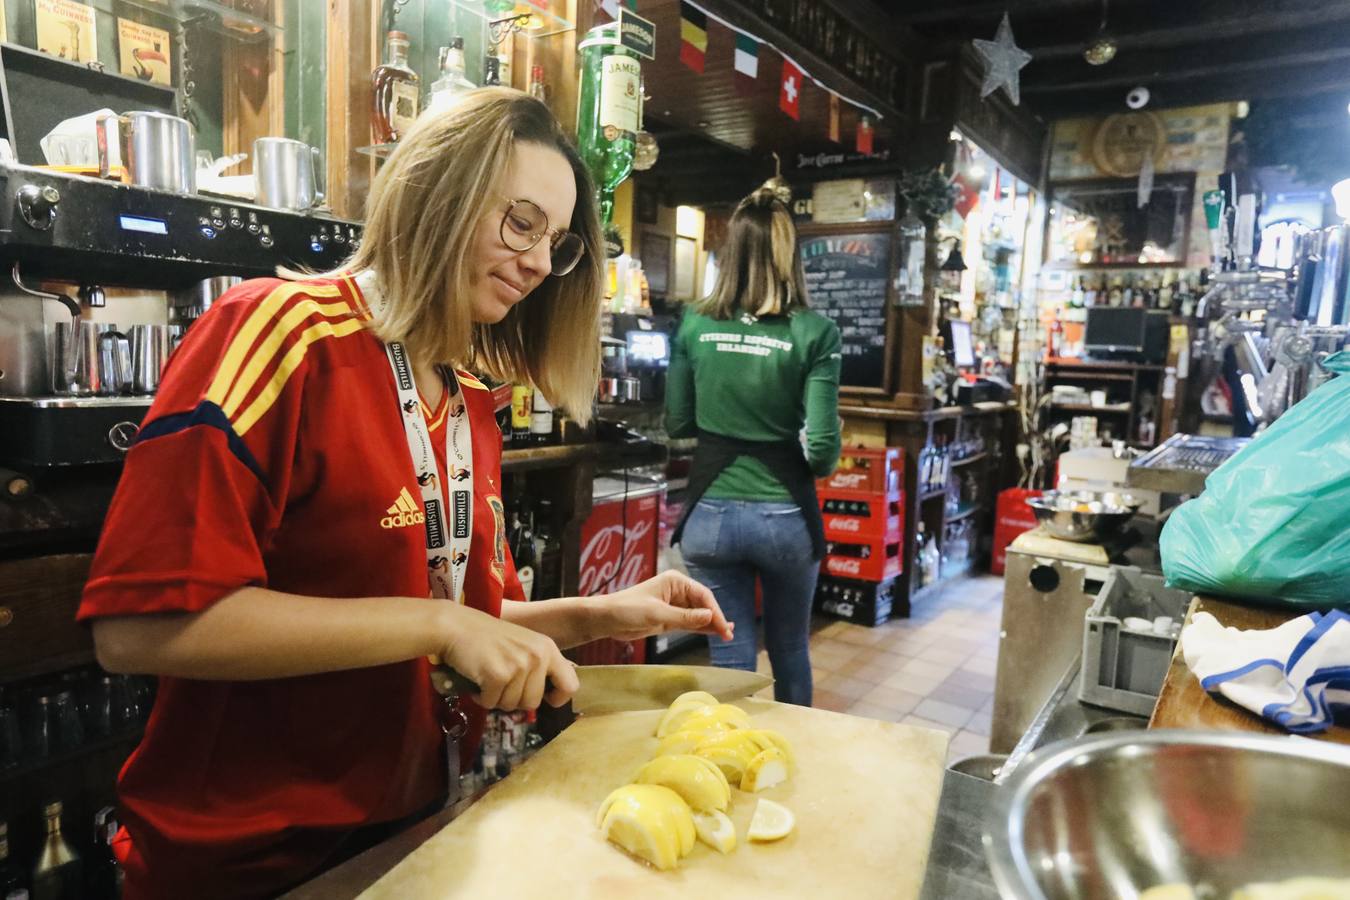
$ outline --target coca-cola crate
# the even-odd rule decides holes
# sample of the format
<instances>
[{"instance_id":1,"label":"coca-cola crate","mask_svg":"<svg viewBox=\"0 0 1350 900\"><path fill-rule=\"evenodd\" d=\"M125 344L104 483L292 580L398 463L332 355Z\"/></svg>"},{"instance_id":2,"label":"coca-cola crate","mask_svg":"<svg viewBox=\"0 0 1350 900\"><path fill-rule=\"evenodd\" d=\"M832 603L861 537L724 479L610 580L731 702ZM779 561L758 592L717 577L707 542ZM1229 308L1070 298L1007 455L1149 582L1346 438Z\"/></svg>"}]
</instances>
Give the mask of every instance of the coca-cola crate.
<instances>
[{"instance_id":1,"label":"coca-cola crate","mask_svg":"<svg viewBox=\"0 0 1350 900\"><path fill-rule=\"evenodd\" d=\"M896 580L892 578L881 582L860 581L829 577L822 575L817 582L815 597L815 608L818 612L870 627L882 624L888 620L893 609L892 596Z\"/></svg>"},{"instance_id":2,"label":"coca-cola crate","mask_svg":"<svg viewBox=\"0 0 1350 900\"><path fill-rule=\"evenodd\" d=\"M1021 534L1038 526L1034 511L1026 504L1026 500L1042 495L1041 491L1017 488L1009 488L999 493L996 504L996 517L993 535L993 553L991 563L991 572L996 575L1003 575L1005 567L1007 547Z\"/></svg>"},{"instance_id":3,"label":"coca-cola crate","mask_svg":"<svg viewBox=\"0 0 1350 900\"><path fill-rule=\"evenodd\" d=\"M882 494L832 490L818 493L827 540L834 541L874 540L890 543L900 540L903 532L904 493Z\"/></svg>"},{"instance_id":4,"label":"coca-cola crate","mask_svg":"<svg viewBox=\"0 0 1350 900\"><path fill-rule=\"evenodd\" d=\"M830 476L818 480L818 489L822 491L831 490L860 491L883 494L900 492L903 483L904 453L902 448L892 447L883 449L843 448L838 466Z\"/></svg>"},{"instance_id":5,"label":"coca-cola crate","mask_svg":"<svg viewBox=\"0 0 1350 900\"><path fill-rule=\"evenodd\" d=\"M894 541L883 539L844 542L832 541L827 543L827 553L822 563L821 572L826 575L872 582L879 582L895 577L903 571L901 548L902 542L897 535Z\"/></svg>"}]
</instances>

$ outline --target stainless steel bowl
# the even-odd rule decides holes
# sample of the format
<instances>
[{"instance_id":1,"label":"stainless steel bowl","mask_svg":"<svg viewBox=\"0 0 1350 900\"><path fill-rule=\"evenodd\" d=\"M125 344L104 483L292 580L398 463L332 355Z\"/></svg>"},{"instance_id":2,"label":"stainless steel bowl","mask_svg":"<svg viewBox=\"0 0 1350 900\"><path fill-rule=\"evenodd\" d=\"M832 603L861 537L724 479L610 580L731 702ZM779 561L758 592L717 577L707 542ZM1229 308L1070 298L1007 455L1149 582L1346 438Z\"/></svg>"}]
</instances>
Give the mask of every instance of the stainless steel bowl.
<instances>
[{"instance_id":1,"label":"stainless steel bowl","mask_svg":"<svg viewBox=\"0 0 1350 900\"><path fill-rule=\"evenodd\" d=\"M1029 755L1005 781L987 815L983 840L994 879L1004 897L1026 900L1131 900L1150 887L1179 883L1191 885L1203 900L1227 900L1231 891L1253 882L1274 882L1304 876L1350 878L1350 805L1344 800L1350 780L1350 748L1297 737L1206 731L1165 730L1097 735L1051 745Z\"/></svg>"},{"instance_id":2,"label":"stainless steel bowl","mask_svg":"<svg viewBox=\"0 0 1350 900\"><path fill-rule=\"evenodd\" d=\"M1142 502L1127 494L1115 492L1079 491L1052 491L1025 500L1033 510L1038 522L1051 536L1069 541L1095 543L1110 537L1117 533L1139 508Z\"/></svg>"}]
</instances>

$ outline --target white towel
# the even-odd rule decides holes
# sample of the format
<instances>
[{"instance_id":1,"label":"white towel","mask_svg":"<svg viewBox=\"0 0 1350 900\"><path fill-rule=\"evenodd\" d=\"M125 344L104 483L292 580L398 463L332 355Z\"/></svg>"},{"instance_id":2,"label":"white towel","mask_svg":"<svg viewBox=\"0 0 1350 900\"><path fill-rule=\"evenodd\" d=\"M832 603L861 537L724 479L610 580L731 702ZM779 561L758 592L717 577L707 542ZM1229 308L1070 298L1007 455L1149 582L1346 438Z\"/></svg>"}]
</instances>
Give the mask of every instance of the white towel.
<instances>
[{"instance_id":1,"label":"white towel","mask_svg":"<svg viewBox=\"0 0 1350 900\"><path fill-rule=\"evenodd\" d=\"M1294 733L1325 732L1338 716L1350 717L1350 615L1340 611L1307 614L1270 630L1244 630L1223 626L1211 615L1200 611L1183 630L1180 639L1184 659L1206 691L1217 693Z\"/></svg>"}]
</instances>

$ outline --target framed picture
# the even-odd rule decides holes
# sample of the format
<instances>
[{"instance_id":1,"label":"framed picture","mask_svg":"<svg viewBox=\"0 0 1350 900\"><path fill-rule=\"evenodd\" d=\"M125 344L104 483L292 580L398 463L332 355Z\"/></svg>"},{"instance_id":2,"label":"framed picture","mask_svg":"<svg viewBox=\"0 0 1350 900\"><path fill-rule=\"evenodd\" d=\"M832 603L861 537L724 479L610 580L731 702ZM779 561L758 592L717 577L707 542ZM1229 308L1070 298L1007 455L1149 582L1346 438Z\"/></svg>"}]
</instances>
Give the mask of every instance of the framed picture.
<instances>
[{"instance_id":1,"label":"framed picture","mask_svg":"<svg viewBox=\"0 0 1350 900\"><path fill-rule=\"evenodd\" d=\"M673 299L685 302L694 299L697 276L696 266L697 258L697 242L692 237L676 236Z\"/></svg>"},{"instance_id":2,"label":"framed picture","mask_svg":"<svg viewBox=\"0 0 1350 900\"><path fill-rule=\"evenodd\" d=\"M667 295L670 289L671 236L653 231L643 231L641 238L641 258L648 280L650 292L663 298Z\"/></svg>"}]
</instances>

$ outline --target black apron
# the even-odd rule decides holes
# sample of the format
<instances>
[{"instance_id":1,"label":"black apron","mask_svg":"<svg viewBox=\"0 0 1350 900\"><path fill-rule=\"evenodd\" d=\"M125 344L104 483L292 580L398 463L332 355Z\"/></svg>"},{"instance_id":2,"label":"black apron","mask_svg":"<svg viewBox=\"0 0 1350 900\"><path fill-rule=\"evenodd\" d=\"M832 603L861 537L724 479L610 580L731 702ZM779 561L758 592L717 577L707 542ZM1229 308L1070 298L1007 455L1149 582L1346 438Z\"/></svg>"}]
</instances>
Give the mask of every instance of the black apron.
<instances>
[{"instance_id":1,"label":"black apron","mask_svg":"<svg viewBox=\"0 0 1350 900\"><path fill-rule=\"evenodd\" d=\"M671 539L673 544L680 542L685 524L699 501L725 468L741 456L749 456L760 461L780 480L802 512L812 541L815 560L825 557L826 543L823 523L815 488L815 480L800 446L797 441L766 442L741 440L701 430L691 467L683 513Z\"/></svg>"}]
</instances>

